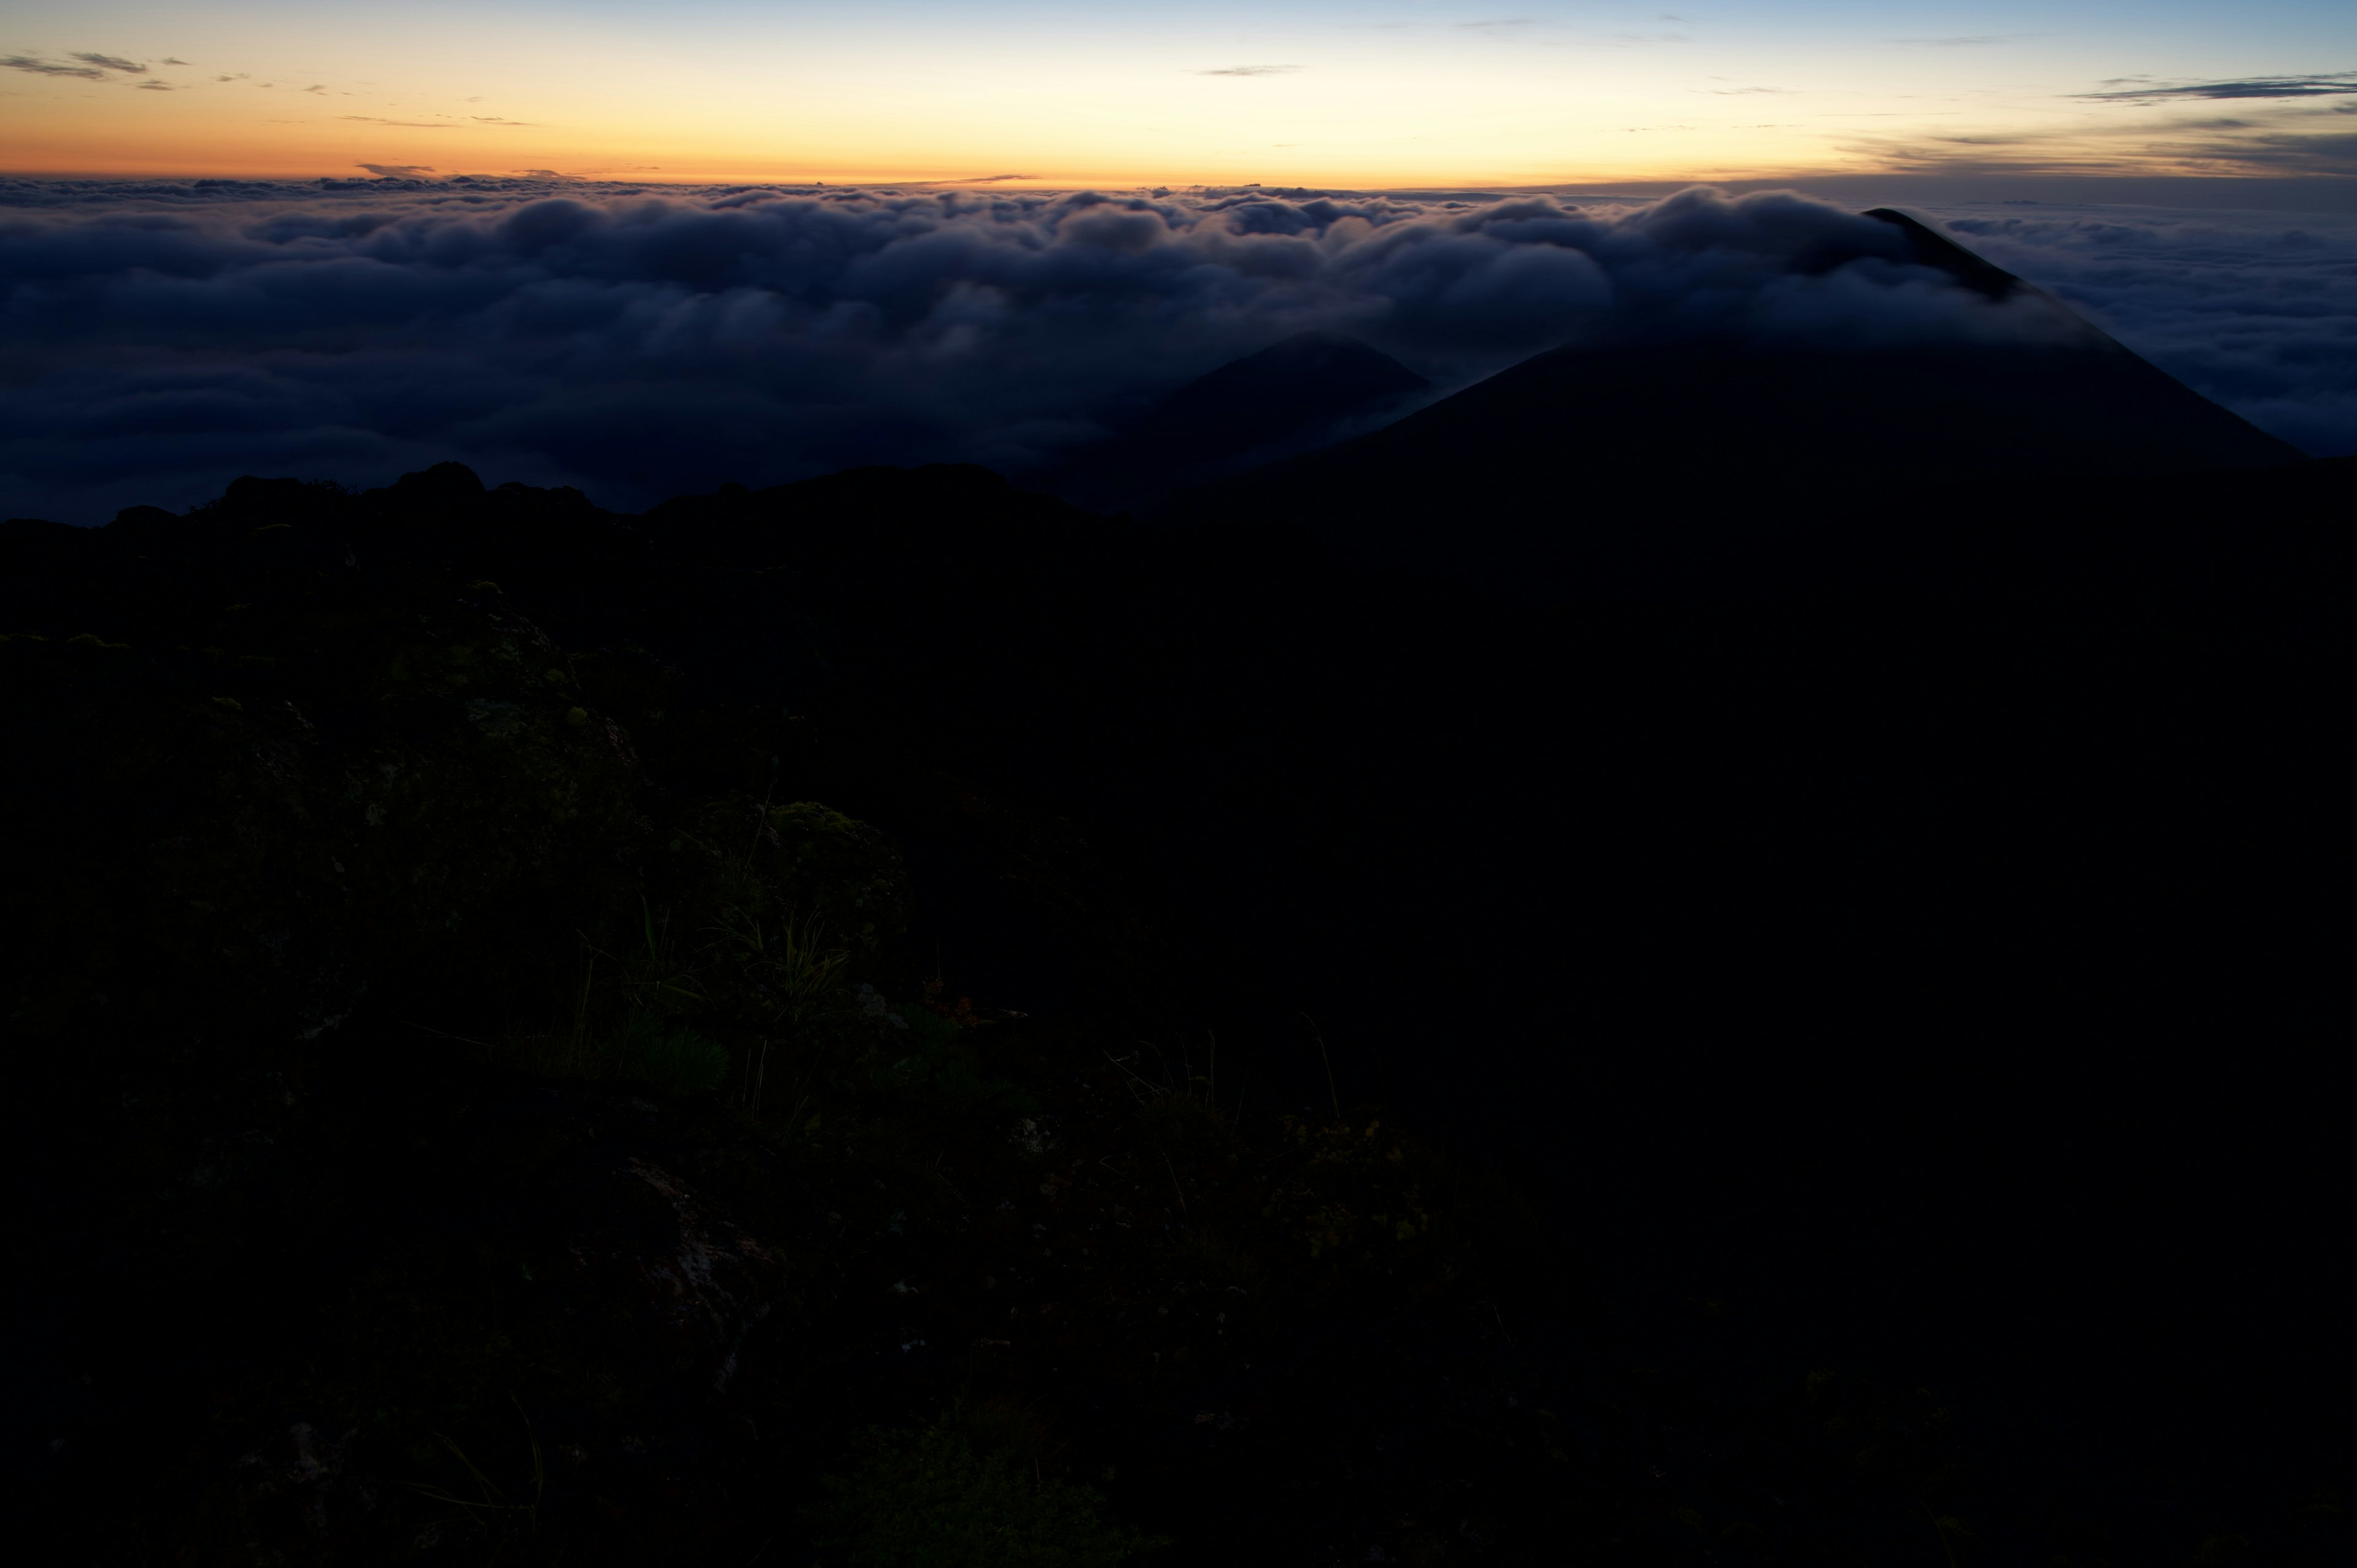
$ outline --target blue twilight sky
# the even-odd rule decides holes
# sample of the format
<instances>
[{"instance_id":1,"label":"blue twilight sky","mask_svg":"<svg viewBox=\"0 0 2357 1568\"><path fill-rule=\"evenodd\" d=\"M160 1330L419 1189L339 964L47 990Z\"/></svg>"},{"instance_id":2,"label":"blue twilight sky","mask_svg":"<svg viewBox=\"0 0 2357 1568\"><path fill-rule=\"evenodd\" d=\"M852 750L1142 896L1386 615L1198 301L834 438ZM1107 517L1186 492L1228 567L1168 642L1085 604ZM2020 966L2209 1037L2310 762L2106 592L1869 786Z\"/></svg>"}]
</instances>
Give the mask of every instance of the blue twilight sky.
<instances>
[{"instance_id":1,"label":"blue twilight sky","mask_svg":"<svg viewBox=\"0 0 2357 1568\"><path fill-rule=\"evenodd\" d=\"M390 0L364 8L247 0L202 5L153 0L5 0L0 16L0 167L9 172L317 176L372 166L476 176L525 171L656 179L983 180L1051 186L1224 183L1404 185L1769 178L1850 172L2330 176L2357 172L2357 5L2317 0L2190 4L1491 4L1471 0L1280 0L1260 5L944 4L935 0Z\"/></svg>"},{"instance_id":2,"label":"blue twilight sky","mask_svg":"<svg viewBox=\"0 0 2357 1568\"><path fill-rule=\"evenodd\" d=\"M1640 318L1778 331L1805 318L1827 337L1998 330L1972 302L1901 270L1810 272L1811 238L1850 233L1861 208L1898 203L2049 291L2198 390L2317 455L2357 450L2357 3L2269 0L2243 5L1477 4L1470 0L1280 0L1257 5L833 0L384 0L362 8L260 0L0 0L0 512L95 523L133 502L186 507L249 471L373 484L447 457L629 508L728 479L763 485L865 462L982 461L1017 477L1045 471L1172 386L1306 328L1355 333L1449 390L1545 348Z\"/></svg>"}]
</instances>

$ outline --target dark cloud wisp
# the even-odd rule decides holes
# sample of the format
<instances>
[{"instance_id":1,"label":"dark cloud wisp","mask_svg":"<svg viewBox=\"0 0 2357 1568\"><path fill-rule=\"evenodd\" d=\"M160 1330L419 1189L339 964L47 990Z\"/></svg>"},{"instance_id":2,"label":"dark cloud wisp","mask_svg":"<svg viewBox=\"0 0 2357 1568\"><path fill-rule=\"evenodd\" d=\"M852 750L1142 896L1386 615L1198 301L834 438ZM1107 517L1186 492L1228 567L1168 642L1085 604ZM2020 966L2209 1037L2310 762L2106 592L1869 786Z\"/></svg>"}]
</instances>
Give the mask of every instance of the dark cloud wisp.
<instances>
[{"instance_id":1,"label":"dark cloud wisp","mask_svg":"<svg viewBox=\"0 0 2357 1568\"><path fill-rule=\"evenodd\" d=\"M23 55L0 56L0 68L53 77L106 81L106 73L102 69L86 65L68 65Z\"/></svg>"},{"instance_id":2,"label":"dark cloud wisp","mask_svg":"<svg viewBox=\"0 0 2357 1568\"><path fill-rule=\"evenodd\" d=\"M146 77L151 68L145 63L120 56L92 51L69 51L66 63L22 54L0 57L0 68L52 77L107 82L120 77ZM136 84L143 87L162 88L162 84L150 81ZM162 64L178 65L186 63L167 58Z\"/></svg>"},{"instance_id":3,"label":"dark cloud wisp","mask_svg":"<svg viewBox=\"0 0 2357 1568\"><path fill-rule=\"evenodd\" d=\"M2293 99L2357 94L2357 72L2334 72L2298 76L2265 77L2219 81L2171 84L2123 82L2107 84L2105 91L2073 95L2084 101L2143 103L2179 101Z\"/></svg>"},{"instance_id":4,"label":"dark cloud wisp","mask_svg":"<svg viewBox=\"0 0 2357 1568\"><path fill-rule=\"evenodd\" d=\"M1789 191L1736 198L1699 189L1648 204L1256 191L1112 198L973 188L658 188L458 177L390 163L364 167L391 178L298 186L0 181L0 513L95 522L126 504L189 505L243 471L375 482L452 456L500 478L579 485L607 504L630 508L726 480L766 485L862 463L978 461L1015 474L1053 464L1184 381L1304 329L1351 333L1450 388L1561 342L1716 335L1836 348L2050 333L2050 312L1985 298L1912 262L1890 227Z\"/></svg>"}]
</instances>

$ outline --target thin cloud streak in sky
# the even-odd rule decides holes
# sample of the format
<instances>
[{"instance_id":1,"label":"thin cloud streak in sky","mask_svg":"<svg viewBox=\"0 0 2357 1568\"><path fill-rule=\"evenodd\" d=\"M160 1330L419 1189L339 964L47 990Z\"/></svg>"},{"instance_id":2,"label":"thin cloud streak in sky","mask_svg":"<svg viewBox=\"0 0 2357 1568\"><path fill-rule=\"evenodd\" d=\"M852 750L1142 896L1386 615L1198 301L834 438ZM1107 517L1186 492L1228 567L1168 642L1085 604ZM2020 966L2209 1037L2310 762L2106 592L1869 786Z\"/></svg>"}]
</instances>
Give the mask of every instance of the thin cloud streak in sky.
<instances>
[{"instance_id":1,"label":"thin cloud streak in sky","mask_svg":"<svg viewBox=\"0 0 2357 1568\"><path fill-rule=\"evenodd\" d=\"M2335 72L2304 76L2268 77L2211 82L2117 86L2108 91L2074 95L2085 101L2143 103L2193 100L2238 100L2292 99L2357 94L2357 72Z\"/></svg>"},{"instance_id":2,"label":"thin cloud streak in sky","mask_svg":"<svg viewBox=\"0 0 2357 1568\"><path fill-rule=\"evenodd\" d=\"M48 77L73 78L93 81L106 81L106 72L102 70L89 66L69 66L23 55L0 56L0 67Z\"/></svg>"},{"instance_id":3,"label":"thin cloud streak in sky","mask_svg":"<svg viewBox=\"0 0 2357 1568\"><path fill-rule=\"evenodd\" d=\"M2244 85L2220 82L2158 102L2136 97L2117 101L2124 111L2146 105L2159 114L2110 113L2061 124L1857 136L1839 150L1861 163L1889 171L1934 176L2021 176L2130 177L2162 173L2183 176L2345 177L2357 174L2357 136L2349 127L2357 102L2326 106L2310 94L2220 92L2209 89ZM2169 108L2219 99L2246 104L2231 115L2196 119L2169 115ZM2357 80L2336 91L2357 100Z\"/></svg>"}]
</instances>

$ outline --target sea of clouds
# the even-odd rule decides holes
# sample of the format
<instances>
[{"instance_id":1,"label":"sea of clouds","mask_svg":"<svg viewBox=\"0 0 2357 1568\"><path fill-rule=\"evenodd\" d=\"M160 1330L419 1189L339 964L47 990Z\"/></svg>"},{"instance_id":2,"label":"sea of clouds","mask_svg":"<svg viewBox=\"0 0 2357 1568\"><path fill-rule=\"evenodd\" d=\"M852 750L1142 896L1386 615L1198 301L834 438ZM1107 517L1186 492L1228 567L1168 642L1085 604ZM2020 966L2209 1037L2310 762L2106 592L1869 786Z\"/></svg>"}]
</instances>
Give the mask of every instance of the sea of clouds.
<instances>
[{"instance_id":1,"label":"sea of clouds","mask_svg":"<svg viewBox=\"0 0 2357 1568\"><path fill-rule=\"evenodd\" d=\"M979 461L1019 476L1083 445L1176 385L1305 328L1351 331L1450 388L1566 340L1708 333L1836 347L2054 334L2054 317L2026 299L1996 305L1910 261L1898 230L1804 195L1692 190L1659 201L1243 191L1108 195L384 179L294 184L0 180L0 513L98 523L132 503L187 507L243 472L375 483L455 456L495 481L575 485L622 510L727 481L764 486L866 462ZM2054 293L2200 390L2315 453L2357 452L2357 220L1994 206L1938 214L1962 242Z\"/></svg>"},{"instance_id":2,"label":"sea of clouds","mask_svg":"<svg viewBox=\"0 0 2357 1568\"><path fill-rule=\"evenodd\" d=\"M2357 456L2357 215L2268 211L2179 211L2144 207L2004 203L1944 209L1932 213L1958 242L2062 299L2120 340L2207 396L2316 456Z\"/></svg>"}]
</instances>

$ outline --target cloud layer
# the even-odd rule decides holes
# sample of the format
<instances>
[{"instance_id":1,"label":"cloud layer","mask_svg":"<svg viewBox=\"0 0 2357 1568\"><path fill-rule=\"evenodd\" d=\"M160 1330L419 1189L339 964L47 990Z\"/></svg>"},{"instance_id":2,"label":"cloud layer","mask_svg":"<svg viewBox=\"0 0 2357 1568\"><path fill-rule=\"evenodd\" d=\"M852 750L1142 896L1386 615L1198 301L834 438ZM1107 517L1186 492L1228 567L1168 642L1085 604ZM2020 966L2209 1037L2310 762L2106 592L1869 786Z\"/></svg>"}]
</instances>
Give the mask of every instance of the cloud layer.
<instances>
[{"instance_id":1,"label":"cloud layer","mask_svg":"<svg viewBox=\"0 0 2357 1568\"><path fill-rule=\"evenodd\" d=\"M2220 211L2191 213L2144 208L2025 204L1947 209L1944 225L1960 242L2046 288L2191 387L2316 456L2357 456L2357 218L2343 215Z\"/></svg>"},{"instance_id":2,"label":"cloud layer","mask_svg":"<svg viewBox=\"0 0 2357 1568\"><path fill-rule=\"evenodd\" d=\"M1652 204L1572 206L1551 198L1340 196L1254 190L1149 198L1002 192L608 187L579 181L394 180L296 186L0 181L0 512L88 522L134 502L186 506L245 471L371 482L454 456L494 478L576 485L626 509L727 480L766 485L862 462L980 461L1014 473L1051 460L1175 385L1304 328L1355 332L1444 384L1458 384L1567 339L1726 333L1837 346L2052 331L2038 310L1993 304L1906 260L1893 229L1803 196L1692 191ZM1992 231L2015 253L2050 256L2099 290L2098 242L2018 223ZM2215 360L2293 413L2294 381L2256 376L2243 348ZM2104 305L2133 343L2126 302L2166 288L2141 274ZM2161 336L2200 359L2181 320Z\"/></svg>"}]
</instances>

